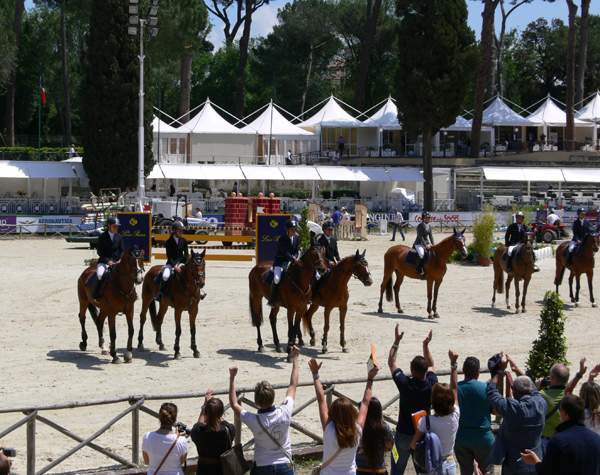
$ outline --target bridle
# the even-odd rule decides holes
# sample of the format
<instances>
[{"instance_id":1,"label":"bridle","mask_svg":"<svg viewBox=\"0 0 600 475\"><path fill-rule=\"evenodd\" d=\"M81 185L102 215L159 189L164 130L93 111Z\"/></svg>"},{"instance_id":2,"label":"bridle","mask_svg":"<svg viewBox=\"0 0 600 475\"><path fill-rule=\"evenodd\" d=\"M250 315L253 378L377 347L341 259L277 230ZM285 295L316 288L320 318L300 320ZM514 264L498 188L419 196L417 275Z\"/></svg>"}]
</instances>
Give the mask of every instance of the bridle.
<instances>
[{"instance_id":1,"label":"bridle","mask_svg":"<svg viewBox=\"0 0 600 475\"><path fill-rule=\"evenodd\" d=\"M463 234L458 233L454 235L454 242L456 247L460 254L461 253L465 258L468 254L468 252L465 244L466 240ZM457 241L459 241L460 245L457 244Z\"/></svg>"},{"instance_id":2,"label":"bridle","mask_svg":"<svg viewBox=\"0 0 600 475\"><path fill-rule=\"evenodd\" d=\"M205 276L205 272L200 270L201 266L203 266L205 261L203 257L196 256L191 258L185 266L185 271L190 274L193 280L193 284L196 290L192 293L189 293L186 288L187 284L184 285L179 276L179 274L175 274L178 281L183 291L190 299L190 306L192 305L194 300L204 284L199 281ZM192 270L192 264L195 264L197 271Z\"/></svg>"}]
</instances>

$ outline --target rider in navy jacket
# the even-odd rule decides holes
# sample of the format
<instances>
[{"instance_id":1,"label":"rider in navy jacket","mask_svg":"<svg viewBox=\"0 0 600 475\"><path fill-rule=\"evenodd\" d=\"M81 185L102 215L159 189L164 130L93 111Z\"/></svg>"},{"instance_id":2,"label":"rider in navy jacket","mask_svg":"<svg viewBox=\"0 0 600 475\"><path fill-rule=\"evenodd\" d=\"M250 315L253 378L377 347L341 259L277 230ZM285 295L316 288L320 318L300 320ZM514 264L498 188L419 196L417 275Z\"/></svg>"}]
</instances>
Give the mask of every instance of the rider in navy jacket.
<instances>
[{"instance_id":1,"label":"rider in navy jacket","mask_svg":"<svg viewBox=\"0 0 600 475\"><path fill-rule=\"evenodd\" d=\"M171 279L172 271L180 272L180 266L184 264L189 260L188 241L183 237L184 227L181 221L175 221L172 226L172 234L166 242L165 246L167 257L167 263L163 271L159 291L155 298L159 302L161 302L164 294L170 285Z\"/></svg>"},{"instance_id":2,"label":"rider in navy jacket","mask_svg":"<svg viewBox=\"0 0 600 475\"><path fill-rule=\"evenodd\" d=\"M286 221L286 231L279 238L277 252L273 264L274 278L271 287L271 292L269 300L267 304L274 308L276 300L278 287L281 280L282 271L286 268L289 263L293 261L301 267L302 263L298 258L299 250L299 236L296 235L297 227L297 223L294 219Z\"/></svg>"},{"instance_id":3,"label":"rider in navy jacket","mask_svg":"<svg viewBox=\"0 0 600 475\"><path fill-rule=\"evenodd\" d=\"M330 221L324 223L322 227L324 234L318 239L318 243L322 245L325 250L325 256L328 267L330 267L334 265L340 261L339 251L338 250L337 241L334 236L333 238L334 224Z\"/></svg>"},{"instance_id":4,"label":"rider in navy jacket","mask_svg":"<svg viewBox=\"0 0 600 475\"><path fill-rule=\"evenodd\" d=\"M569 243L567 253L567 265L572 265L573 257L573 252L577 246L581 244L592 229L592 225L585 217L586 212L584 208L579 208L577 211L578 219L574 220L572 228L573 230L573 234L572 241Z\"/></svg>"},{"instance_id":5,"label":"rider in navy jacket","mask_svg":"<svg viewBox=\"0 0 600 475\"><path fill-rule=\"evenodd\" d=\"M97 250L99 257L96 272L97 278L94 282L92 290L92 299L96 302L99 298L100 288L102 279L107 267L114 264L118 263L124 255L124 246L122 238L118 232L120 224L119 218L114 217L109 217L106 222L107 230L102 233L99 237L97 245Z\"/></svg>"},{"instance_id":6,"label":"rider in navy jacket","mask_svg":"<svg viewBox=\"0 0 600 475\"><path fill-rule=\"evenodd\" d=\"M524 216L524 212L519 211L515 215L516 222L508 226L505 236L505 245L508 251L507 262L507 272L512 272L512 262L516 253L515 250L523 241L526 230L526 226L523 224Z\"/></svg>"}]
</instances>

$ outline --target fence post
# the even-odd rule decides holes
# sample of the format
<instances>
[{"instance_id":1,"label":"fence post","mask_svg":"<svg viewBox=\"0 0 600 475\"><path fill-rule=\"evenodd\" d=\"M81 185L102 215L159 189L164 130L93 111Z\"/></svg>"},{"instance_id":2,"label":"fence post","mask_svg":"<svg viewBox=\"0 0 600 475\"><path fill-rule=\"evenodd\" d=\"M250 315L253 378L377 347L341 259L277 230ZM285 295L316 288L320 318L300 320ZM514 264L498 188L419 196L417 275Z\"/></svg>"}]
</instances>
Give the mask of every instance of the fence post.
<instances>
[{"instance_id":1,"label":"fence post","mask_svg":"<svg viewBox=\"0 0 600 475\"><path fill-rule=\"evenodd\" d=\"M240 417L235 413L234 414L234 426L236 430L235 440L235 444L237 444L241 443L241 437L242 425ZM238 404L242 405L242 400L244 396L244 394L239 394L237 397L238 401Z\"/></svg>"},{"instance_id":2,"label":"fence post","mask_svg":"<svg viewBox=\"0 0 600 475\"><path fill-rule=\"evenodd\" d=\"M326 402L328 407L330 407L332 403L333 391L329 391L326 395ZM323 389L327 389L330 385L328 385Z\"/></svg>"},{"instance_id":3,"label":"fence post","mask_svg":"<svg viewBox=\"0 0 600 475\"><path fill-rule=\"evenodd\" d=\"M139 417L140 413L139 406L132 411L132 461L135 465L140 466L139 455L140 451L139 444L140 437L139 436ZM133 399L129 401L130 405L134 405L137 400Z\"/></svg>"},{"instance_id":4,"label":"fence post","mask_svg":"<svg viewBox=\"0 0 600 475\"><path fill-rule=\"evenodd\" d=\"M27 475L35 475L36 446L36 440L35 442L36 432L36 422L37 410L28 413L34 412L36 415L27 421Z\"/></svg>"}]
</instances>

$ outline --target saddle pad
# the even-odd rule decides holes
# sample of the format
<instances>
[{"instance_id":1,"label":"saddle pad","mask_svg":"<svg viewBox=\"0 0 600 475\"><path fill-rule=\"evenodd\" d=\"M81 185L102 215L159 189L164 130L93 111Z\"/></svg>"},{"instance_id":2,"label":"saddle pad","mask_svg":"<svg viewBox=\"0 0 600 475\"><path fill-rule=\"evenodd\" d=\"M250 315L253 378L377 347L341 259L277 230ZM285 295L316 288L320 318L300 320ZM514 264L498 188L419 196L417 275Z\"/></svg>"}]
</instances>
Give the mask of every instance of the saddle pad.
<instances>
[{"instance_id":1,"label":"saddle pad","mask_svg":"<svg viewBox=\"0 0 600 475\"><path fill-rule=\"evenodd\" d=\"M94 271L87 280L85 284L86 285L91 288L92 288L94 283L97 278L97 275Z\"/></svg>"},{"instance_id":2,"label":"saddle pad","mask_svg":"<svg viewBox=\"0 0 600 475\"><path fill-rule=\"evenodd\" d=\"M263 281L266 285L272 285L274 278L274 273L273 269L270 269L264 278ZM287 270L283 270L281 275L280 286L284 282L287 275Z\"/></svg>"},{"instance_id":3,"label":"saddle pad","mask_svg":"<svg viewBox=\"0 0 600 475\"><path fill-rule=\"evenodd\" d=\"M562 257L565 258L566 258L568 251L568 245L563 249L562 253ZM574 256L578 253L580 246L578 245L576 245L573 251L573 256Z\"/></svg>"},{"instance_id":4,"label":"saddle pad","mask_svg":"<svg viewBox=\"0 0 600 475\"><path fill-rule=\"evenodd\" d=\"M416 259L418 255L419 254L415 251L412 250L408 252L405 259L405 263L408 265L416 265ZM430 258L430 252L427 252L422 260L421 265L424 266L429 262Z\"/></svg>"},{"instance_id":5,"label":"saddle pad","mask_svg":"<svg viewBox=\"0 0 600 475\"><path fill-rule=\"evenodd\" d=\"M331 273L329 269L319 280L314 283L313 289L317 290L322 288L326 285Z\"/></svg>"},{"instance_id":6,"label":"saddle pad","mask_svg":"<svg viewBox=\"0 0 600 475\"><path fill-rule=\"evenodd\" d=\"M508 252L504 252L506 253L503 253L502 257L502 261L506 262L508 257Z\"/></svg>"}]
</instances>

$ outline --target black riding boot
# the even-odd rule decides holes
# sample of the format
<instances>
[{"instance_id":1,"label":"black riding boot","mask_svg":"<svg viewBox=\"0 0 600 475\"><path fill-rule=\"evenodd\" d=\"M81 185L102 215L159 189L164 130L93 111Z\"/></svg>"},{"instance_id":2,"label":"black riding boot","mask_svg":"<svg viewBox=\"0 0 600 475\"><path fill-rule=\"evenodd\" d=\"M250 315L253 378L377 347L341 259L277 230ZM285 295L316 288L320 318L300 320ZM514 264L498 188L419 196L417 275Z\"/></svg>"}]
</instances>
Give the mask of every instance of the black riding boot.
<instances>
[{"instance_id":1,"label":"black riding boot","mask_svg":"<svg viewBox=\"0 0 600 475\"><path fill-rule=\"evenodd\" d=\"M159 287L159 291L157 295L155 296L155 300L160 303L162 300L164 296L164 291L165 293L168 283L168 281L163 280L162 279Z\"/></svg>"},{"instance_id":2,"label":"black riding boot","mask_svg":"<svg viewBox=\"0 0 600 475\"><path fill-rule=\"evenodd\" d=\"M92 300L94 301L98 301L99 299L100 290L101 284L101 280L97 277L94 281L92 289Z\"/></svg>"},{"instance_id":3,"label":"black riding boot","mask_svg":"<svg viewBox=\"0 0 600 475\"><path fill-rule=\"evenodd\" d=\"M566 266L571 266L573 263L573 251L569 250L567 251L566 260Z\"/></svg>"},{"instance_id":4,"label":"black riding boot","mask_svg":"<svg viewBox=\"0 0 600 475\"><path fill-rule=\"evenodd\" d=\"M513 257L512 255L508 255L507 258L507 262L506 269L507 273L509 273L513 271L512 263ZM512 253L515 254L516 252L516 251Z\"/></svg>"},{"instance_id":5,"label":"black riding boot","mask_svg":"<svg viewBox=\"0 0 600 475\"><path fill-rule=\"evenodd\" d=\"M268 307L275 307L276 305L278 290L279 285L274 282L271 285L271 290L270 297L267 303Z\"/></svg>"},{"instance_id":6,"label":"black riding boot","mask_svg":"<svg viewBox=\"0 0 600 475\"><path fill-rule=\"evenodd\" d=\"M416 262L415 260L416 270L416 274L419 275L424 275L424 271L422 265L422 259L417 253Z\"/></svg>"}]
</instances>

